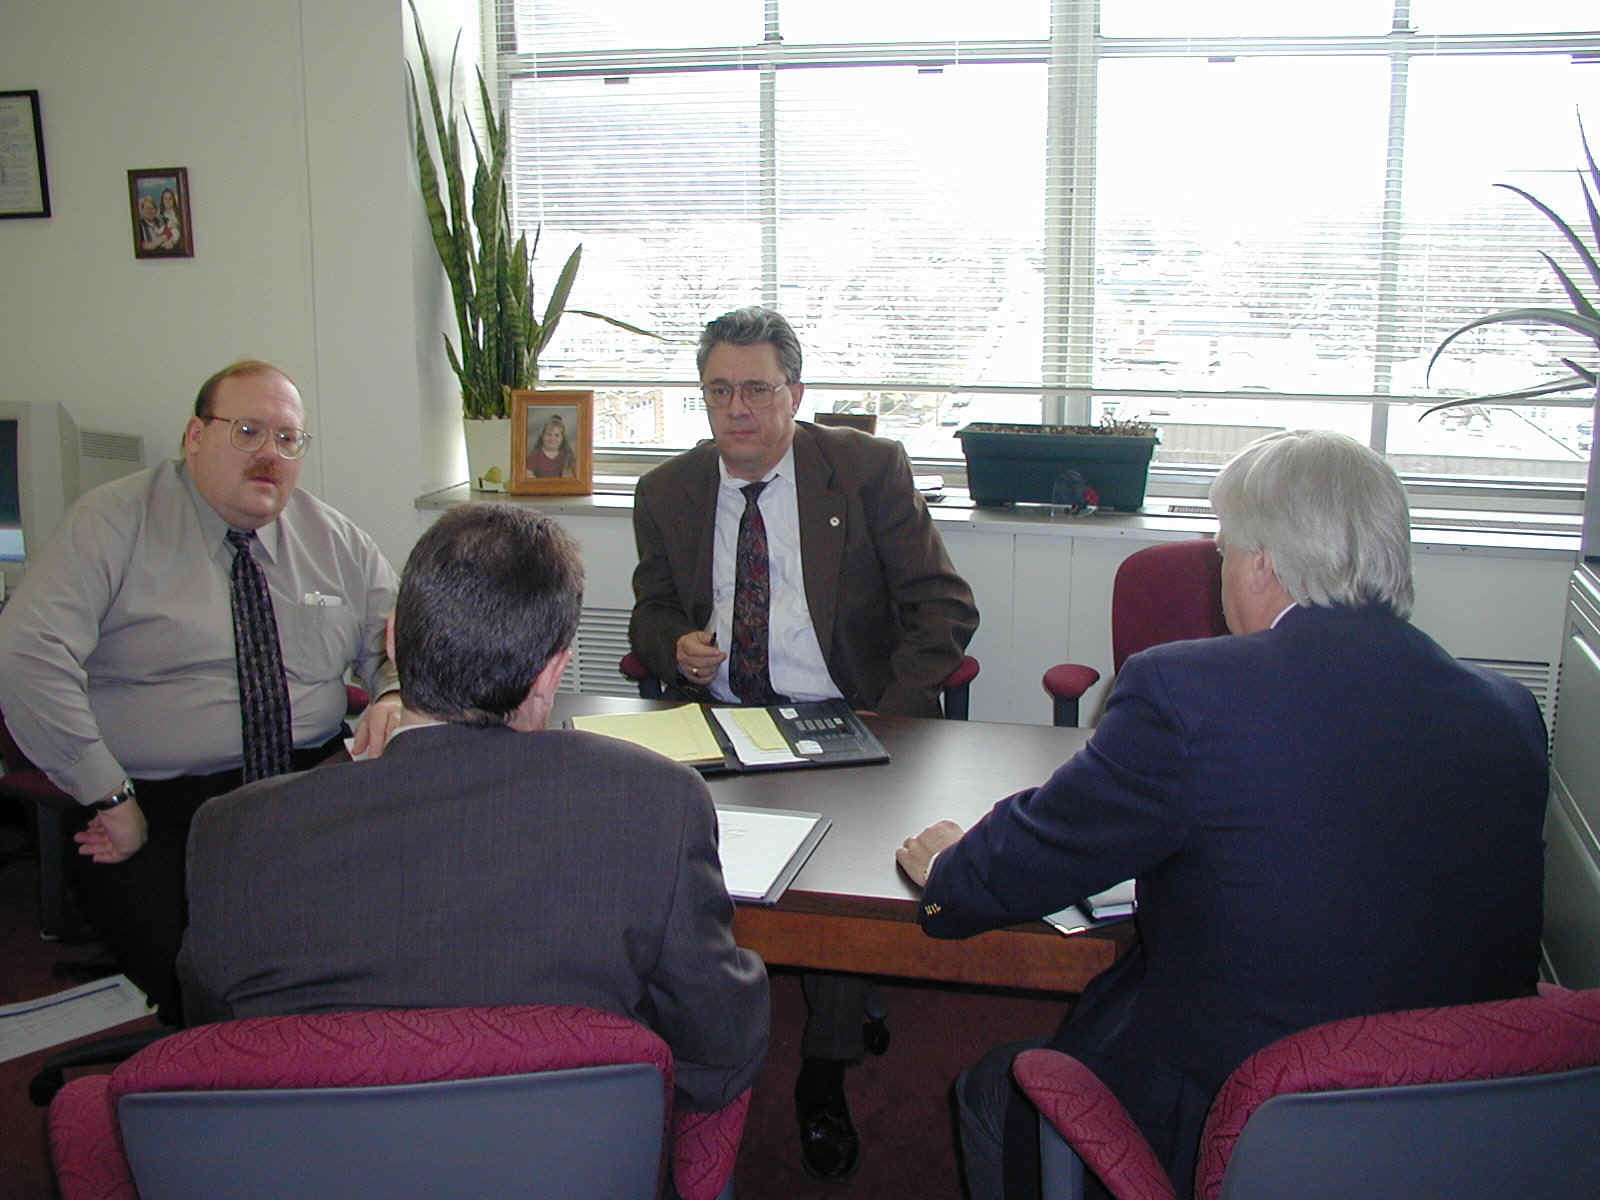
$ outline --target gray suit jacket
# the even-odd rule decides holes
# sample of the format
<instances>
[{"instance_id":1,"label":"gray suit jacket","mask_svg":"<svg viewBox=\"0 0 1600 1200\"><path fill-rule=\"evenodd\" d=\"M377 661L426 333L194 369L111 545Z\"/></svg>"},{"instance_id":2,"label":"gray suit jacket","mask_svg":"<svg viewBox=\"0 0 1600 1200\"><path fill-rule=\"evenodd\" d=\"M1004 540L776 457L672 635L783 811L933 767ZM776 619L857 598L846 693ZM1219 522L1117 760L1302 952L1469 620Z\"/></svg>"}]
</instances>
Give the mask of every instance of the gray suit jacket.
<instances>
[{"instance_id":1,"label":"gray suit jacket","mask_svg":"<svg viewBox=\"0 0 1600 1200\"><path fill-rule=\"evenodd\" d=\"M938 716L940 684L958 665L979 620L971 590L955 570L912 479L909 461L899 443L849 430L796 423L794 455L806 600L820 647L833 680L851 705L895 715ZM639 480L633 521L640 560L633 577L636 602L629 628L632 647L659 679L679 682L675 645L682 634L705 626L711 614L713 540L719 475L715 443L707 442L655 468Z\"/></svg>"},{"instance_id":2,"label":"gray suit jacket","mask_svg":"<svg viewBox=\"0 0 1600 1200\"><path fill-rule=\"evenodd\" d=\"M720 1108L751 1084L764 1058L769 1026L767 978L759 956L735 946L710 796L696 772L635 747L586 733L442 725L402 732L379 760L334 765L252 784L205 804L195 819L189 843L190 922L179 961L187 1017L194 1023L252 1016L371 1008L540 1004L586 1005L636 1019L662 1035L676 1055L676 1083L686 1107Z\"/></svg>"}]
</instances>

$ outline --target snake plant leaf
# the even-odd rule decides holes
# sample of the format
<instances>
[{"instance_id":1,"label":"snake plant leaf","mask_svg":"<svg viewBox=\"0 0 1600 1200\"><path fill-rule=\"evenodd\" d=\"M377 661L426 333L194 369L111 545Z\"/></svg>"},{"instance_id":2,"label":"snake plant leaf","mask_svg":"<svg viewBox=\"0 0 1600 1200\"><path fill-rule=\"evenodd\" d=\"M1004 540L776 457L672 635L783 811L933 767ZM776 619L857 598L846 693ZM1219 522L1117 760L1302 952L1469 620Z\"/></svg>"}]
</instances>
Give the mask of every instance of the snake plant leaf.
<instances>
[{"instance_id":1,"label":"snake plant leaf","mask_svg":"<svg viewBox=\"0 0 1600 1200\"><path fill-rule=\"evenodd\" d=\"M581 245L568 257L539 319L534 290L533 267L541 232L535 227L531 245L526 232L514 235L508 174L509 118L505 108L497 110L481 71L476 74L482 109L483 137L457 103L455 80L461 38L458 32L451 56L448 88L442 96L415 2L409 0L438 153L438 162L428 144L424 110L415 74L407 67L416 114L414 125L419 184L432 238L450 287L457 326L457 343L444 336L447 357L461 387L463 412L469 418L508 416L510 392L538 382L538 359L566 310L581 256ZM572 310L636 334L654 336L632 324L585 310ZM473 158L469 194L460 127L464 123Z\"/></svg>"},{"instance_id":2,"label":"snake plant leaf","mask_svg":"<svg viewBox=\"0 0 1600 1200\"><path fill-rule=\"evenodd\" d=\"M668 340L664 336L634 325L628 322L586 309L568 308L566 313L579 315L601 321L634 334L662 341Z\"/></svg>"},{"instance_id":3,"label":"snake plant leaf","mask_svg":"<svg viewBox=\"0 0 1600 1200\"><path fill-rule=\"evenodd\" d=\"M566 261L548 300L543 320L537 335L537 350L541 353L552 338L566 306L580 264L583 246L579 243L573 250Z\"/></svg>"}]
</instances>

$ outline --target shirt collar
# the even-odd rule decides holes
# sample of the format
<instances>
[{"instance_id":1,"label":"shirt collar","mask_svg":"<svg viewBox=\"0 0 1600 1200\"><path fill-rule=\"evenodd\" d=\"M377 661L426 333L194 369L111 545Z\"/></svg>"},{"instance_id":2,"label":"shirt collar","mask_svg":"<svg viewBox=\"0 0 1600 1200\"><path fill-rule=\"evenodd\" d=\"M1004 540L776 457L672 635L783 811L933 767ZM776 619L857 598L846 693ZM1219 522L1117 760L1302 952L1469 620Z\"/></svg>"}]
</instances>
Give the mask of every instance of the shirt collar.
<instances>
[{"instance_id":1,"label":"shirt collar","mask_svg":"<svg viewBox=\"0 0 1600 1200\"><path fill-rule=\"evenodd\" d=\"M794 479L794 447L792 439L782 459L763 477L763 482L770 482L776 478ZM753 481L740 478L731 475L724 460L718 455L717 462L721 487L740 490Z\"/></svg>"},{"instance_id":2,"label":"shirt collar","mask_svg":"<svg viewBox=\"0 0 1600 1200\"><path fill-rule=\"evenodd\" d=\"M232 557L227 548L226 535L230 527L198 491L191 475L187 470L185 460L179 459L176 464L176 472L186 488L201 528L205 543L210 546L213 555L222 554ZM255 531L262 550L270 561L277 561L279 545L279 522L277 518Z\"/></svg>"}]
</instances>

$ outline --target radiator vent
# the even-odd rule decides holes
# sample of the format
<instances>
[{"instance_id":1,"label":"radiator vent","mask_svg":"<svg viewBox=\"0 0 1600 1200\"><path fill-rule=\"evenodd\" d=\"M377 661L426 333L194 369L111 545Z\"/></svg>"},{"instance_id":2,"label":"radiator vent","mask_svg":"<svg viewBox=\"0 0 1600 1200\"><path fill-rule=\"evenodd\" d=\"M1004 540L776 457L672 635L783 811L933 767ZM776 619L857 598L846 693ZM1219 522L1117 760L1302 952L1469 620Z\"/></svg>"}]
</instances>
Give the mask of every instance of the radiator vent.
<instances>
[{"instance_id":1,"label":"radiator vent","mask_svg":"<svg viewBox=\"0 0 1600 1200\"><path fill-rule=\"evenodd\" d=\"M630 649L627 632L630 610L622 609L584 608L581 613L572 659L560 689L564 692L637 697L637 685L623 677L619 670L619 661Z\"/></svg>"},{"instance_id":2,"label":"radiator vent","mask_svg":"<svg viewBox=\"0 0 1600 1200\"><path fill-rule=\"evenodd\" d=\"M1544 718L1547 730L1554 728L1554 713L1552 704L1555 693L1555 667L1549 662L1517 661L1465 658L1464 661L1505 674L1528 688L1538 703Z\"/></svg>"}]
</instances>

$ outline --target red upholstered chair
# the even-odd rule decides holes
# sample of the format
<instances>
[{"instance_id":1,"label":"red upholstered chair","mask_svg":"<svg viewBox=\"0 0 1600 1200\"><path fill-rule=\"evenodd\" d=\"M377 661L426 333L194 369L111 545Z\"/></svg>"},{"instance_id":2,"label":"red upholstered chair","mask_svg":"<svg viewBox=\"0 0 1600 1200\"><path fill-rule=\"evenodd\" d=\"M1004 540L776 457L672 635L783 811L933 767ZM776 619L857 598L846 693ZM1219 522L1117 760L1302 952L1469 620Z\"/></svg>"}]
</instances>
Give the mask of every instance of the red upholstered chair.
<instances>
[{"instance_id":1,"label":"red upholstered chair","mask_svg":"<svg viewBox=\"0 0 1600 1200\"><path fill-rule=\"evenodd\" d=\"M1137 551L1122 562L1114 575L1111 604L1113 667L1118 672L1129 656L1152 646L1172 641L1218 636L1227 633L1221 602L1221 558L1212 537L1157 544ZM1076 726L1080 699L1100 678L1100 671L1086 665L1067 663L1053 666L1044 673L1042 685L1053 701L1053 725Z\"/></svg>"},{"instance_id":2,"label":"red upholstered chair","mask_svg":"<svg viewBox=\"0 0 1600 1200\"><path fill-rule=\"evenodd\" d=\"M448 1196L654 1197L662 1191L666 1168L684 1200L728 1196L750 1092L714 1114L673 1114L673 1058L663 1039L634 1021L590 1009L562 1005L328 1013L248 1019L185 1030L154 1044L108 1074L71 1081L51 1105L49 1127L52 1159L63 1199L152 1200L176 1196Z\"/></svg>"},{"instance_id":3,"label":"red upholstered chair","mask_svg":"<svg viewBox=\"0 0 1600 1200\"><path fill-rule=\"evenodd\" d=\"M947 677L942 686L943 715L947 719L968 720L970 708L970 685L981 669L978 659L966 654L956 669ZM664 693L661 682L653 677L644 663L636 654L631 651L624 655L619 664L620 674L637 684L642 699L660 699Z\"/></svg>"},{"instance_id":4,"label":"red upholstered chair","mask_svg":"<svg viewBox=\"0 0 1600 1200\"><path fill-rule=\"evenodd\" d=\"M1233 1072L1212 1103L1201 1142L1194 1189L1196 1200L1293 1197L1297 1200L1517 1197L1521 1200L1600 1196L1600 992L1553 989L1537 997L1351 1018L1324 1024L1281 1039L1250 1057ZM1019 1054L1013 1069L1018 1082L1040 1110L1044 1195L1051 1200L1080 1196L1084 1166L1120 1200L1172 1197L1170 1181L1124 1108L1087 1068L1069 1056L1044 1049Z\"/></svg>"}]
</instances>

